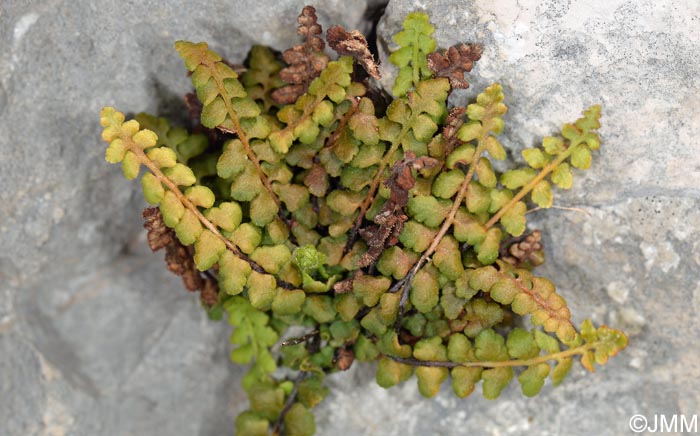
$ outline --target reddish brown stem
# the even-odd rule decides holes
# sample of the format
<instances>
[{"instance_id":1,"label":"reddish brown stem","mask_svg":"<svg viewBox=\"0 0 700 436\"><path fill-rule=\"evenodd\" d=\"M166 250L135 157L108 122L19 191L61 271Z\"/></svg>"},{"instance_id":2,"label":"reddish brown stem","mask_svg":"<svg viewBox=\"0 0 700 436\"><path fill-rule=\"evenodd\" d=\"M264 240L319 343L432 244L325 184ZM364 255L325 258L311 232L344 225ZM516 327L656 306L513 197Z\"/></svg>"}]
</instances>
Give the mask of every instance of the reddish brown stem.
<instances>
[{"instance_id":1,"label":"reddish brown stem","mask_svg":"<svg viewBox=\"0 0 700 436\"><path fill-rule=\"evenodd\" d=\"M300 382L301 383L308 373L301 371L296 378L292 392L289 395L285 404L273 426L271 429L271 435L276 436L280 435L284 421L285 416L291 408L295 401L298 394Z\"/></svg>"},{"instance_id":2,"label":"reddish brown stem","mask_svg":"<svg viewBox=\"0 0 700 436\"><path fill-rule=\"evenodd\" d=\"M398 283L392 287L393 293L401 289L402 295L399 305L397 318L394 329L398 332L400 330L406 303L408 299L409 289L416 274L434 252L442 239L446 234L451 226L462 202L468 193L469 186L474 174L478 160L484 148L482 143L486 135L482 134L480 138L468 171L455 199L448 215L436 236L428 248L414 265L406 276ZM483 132L488 132L491 123L484 123Z\"/></svg>"},{"instance_id":3,"label":"reddish brown stem","mask_svg":"<svg viewBox=\"0 0 700 436\"><path fill-rule=\"evenodd\" d=\"M351 117L356 111L359 105L360 97L356 97L351 100L352 104L351 108L346 112L340 120L336 129L330 136L326 142L324 147L329 147L333 145L340 135L345 128Z\"/></svg>"},{"instance_id":4,"label":"reddish brown stem","mask_svg":"<svg viewBox=\"0 0 700 436\"><path fill-rule=\"evenodd\" d=\"M221 92L228 114L234 126L233 131L238 137L243 145L248 158L254 165L258 174L266 189L280 210L281 204L277 196L273 190L269 180L263 170L257 157L250 146L247 136L241 127L239 119L235 112L231 103L231 98L228 96L221 77L217 74L217 70L213 65L209 65L213 77L217 83L218 88ZM229 131L226 129L218 128L224 131Z\"/></svg>"},{"instance_id":5,"label":"reddish brown stem","mask_svg":"<svg viewBox=\"0 0 700 436\"><path fill-rule=\"evenodd\" d=\"M345 248L344 254L347 254L351 249L357 237L358 232L367 211L374 203L376 198L375 195L383 176L384 171L388 165L392 157L397 150L400 144L400 139L398 139L390 148L380 163L378 170L370 185L369 191L368 192L360 207L359 213L350 232ZM402 138L408 130L405 126L398 138Z\"/></svg>"},{"instance_id":6,"label":"reddish brown stem","mask_svg":"<svg viewBox=\"0 0 700 436\"><path fill-rule=\"evenodd\" d=\"M598 344L594 342L582 345L578 347L555 353L548 354L529 359L519 359L500 361L482 361L462 362L440 361L426 361L410 358L405 358L388 355L384 355L388 358L397 362L413 366L438 367L452 368L461 367L474 367L493 368L506 367L529 366L538 364L553 360L559 360L577 355L583 354L587 351L595 348Z\"/></svg>"},{"instance_id":7,"label":"reddish brown stem","mask_svg":"<svg viewBox=\"0 0 700 436\"><path fill-rule=\"evenodd\" d=\"M176 196L183 206L189 210L197 217L201 224L205 227L221 240L230 251L250 265L253 270L260 273L266 273L263 267L258 264L241 252L235 244L227 238L223 236L216 226L203 215L193 203L181 192L176 184L166 176L163 173L146 155L144 151L135 144L131 138L123 138L129 150L134 153L142 164L146 166L157 179L162 183ZM277 279L277 285L286 289L291 289L296 288L291 284Z\"/></svg>"},{"instance_id":8,"label":"reddish brown stem","mask_svg":"<svg viewBox=\"0 0 700 436\"><path fill-rule=\"evenodd\" d=\"M527 184L506 204L494 215L490 219L484 226L485 230L487 230L494 226L498 222L508 209L524 198L535 186L554 170L554 169L571 155L573 149L581 143L577 142L571 145L568 149L558 155L556 159L551 162L547 165Z\"/></svg>"}]
</instances>

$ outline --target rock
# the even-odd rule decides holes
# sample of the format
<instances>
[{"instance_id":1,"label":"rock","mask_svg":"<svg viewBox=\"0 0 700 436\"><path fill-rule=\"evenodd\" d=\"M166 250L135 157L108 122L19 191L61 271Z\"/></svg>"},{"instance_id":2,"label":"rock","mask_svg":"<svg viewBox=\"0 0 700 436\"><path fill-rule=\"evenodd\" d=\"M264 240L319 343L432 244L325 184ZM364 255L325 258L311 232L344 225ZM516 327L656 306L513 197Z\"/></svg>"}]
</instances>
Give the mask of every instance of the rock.
<instances>
[{"instance_id":1,"label":"rock","mask_svg":"<svg viewBox=\"0 0 700 436\"><path fill-rule=\"evenodd\" d=\"M182 118L182 94L191 88L171 43L180 38L205 41L233 62L241 62L250 44L263 43L282 50L295 40L295 20L303 1L211 2L52 2L4 0L0 22L0 171L4 184L0 200L0 435L232 434L234 415L246 405L239 383L244 370L227 362L229 327L207 320L197 303L161 265L161 255L147 253L138 213L144 204L138 186L103 161L104 145L99 139L99 109L106 104L134 113L142 110ZM483 43L486 52L469 77L472 86L451 96L453 104L463 104L494 80L503 83L509 108L503 142L515 157L594 103L603 103L603 144L589 171L576 173L574 190L555 193L555 205L582 208L586 213L558 209L530 214L532 227L543 230L548 262L537 272L552 279L569 302L577 324L591 314L595 323L622 322L636 330L629 348L593 376L576 365L568 381L554 390L549 381L538 398L525 399L514 382L495 403L481 398L479 388L470 399L457 400L446 385L434 401L420 398L414 381L387 391L375 385L372 365L359 365L330 379L332 395L316 410L318 435L497 434L624 434L632 414L695 414L699 407L700 369L695 340L700 333L700 241L700 159L700 94L697 25L700 8L694 0L629 1L613 0L591 6L590 2L511 0L504 2L440 0L428 3L440 47L464 41ZM322 23L368 30L365 8L380 8L381 2L326 1L315 2ZM392 35L416 2L392 0L377 30L385 84L391 84L392 67L385 59Z\"/></svg>"},{"instance_id":2,"label":"rock","mask_svg":"<svg viewBox=\"0 0 700 436\"><path fill-rule=\"evenodd\" d=\"M622 304L627 300L630 291L631 283L627 283L620 281L614 281L609 283L607 287L607 291L608 295L611 299L617 303Z\"/></svg>"},{"instance_id":3,"label":"rock","mask_svg":"<svg viewBox=\"0 0 700 436\"><path fill-rule=\"evenodd\" d=\"M617 326L621 329L623 329L629 337L638 336L642 331L642 329L646 323L644 316L632 308L625 307L610 314L610 324Z\"/></svg>"}]
</instances>

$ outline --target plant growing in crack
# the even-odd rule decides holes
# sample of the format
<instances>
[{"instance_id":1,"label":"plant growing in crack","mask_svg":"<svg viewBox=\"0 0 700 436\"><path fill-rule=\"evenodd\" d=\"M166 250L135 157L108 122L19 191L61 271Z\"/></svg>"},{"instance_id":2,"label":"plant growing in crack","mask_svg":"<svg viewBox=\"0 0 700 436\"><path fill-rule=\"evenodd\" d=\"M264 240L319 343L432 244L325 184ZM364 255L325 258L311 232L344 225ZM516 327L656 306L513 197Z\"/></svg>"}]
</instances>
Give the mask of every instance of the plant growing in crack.
<instances>
[{"instance_id":1,"label":"plant growing in crack","mask_svg":"<svg viewBox=\"0 0 700 436\"><path fill-rule=\"evenodd\" d=\"M342 56L329 60L313 8L307 6L299 17L299 32L306 40L280 57L265 47L253 47L246 67L234 69L204 43L178 41L175 46L191 75L196 95L186 97L192 122L190 128L172 127L167 120L142 113L130 120L113 108L103 108L101 118L108 162L121 163L126 179L137 178L141 165L148 169L141 179L145 200L158 207L144 211L151 249L165 248L168 268L181 276L188 290L200 291L202 304L213 320L226 316L233 327L231 360L251 366L242 383L251 404L236 420L236 434L303 436L316 432L311 411L329 393L323 382L328 374L347 369L356 361L378 361L376 383L388 388L416 376L421 394L432 398L449 377L456 396L467 397L480 381L485 398L495 399L516 375L525 396L537 395L550 373L554 386L564 379L576 357L590 372L626 346L627 338L619 331L586 321L576 329L566 302L548 279L533 275L531 269L544 261L540 231L525 234L528 203L544 209L553 205L552 184L566 190L572 187L574 169L587 169L600 143L598 134L600 107L594 106L539 146L522 151L527 166L496 174L490 162L507 157L497 137L504 129L505 100L500 84L488 86L470 105L447 109L449 91L469 86L465 77L482 54L481 46L466 43L437 52L427 14L411 13L394 39L400 47L388 59L399 68L391 101L386 101L368 78L380 74L362 34L335 26L328 31L328 44ZM308 331L298 337L281 340L290 326L301 326ZM529 316L531 331L514 325L517 316Z\"/></svg>"}]
</instances>

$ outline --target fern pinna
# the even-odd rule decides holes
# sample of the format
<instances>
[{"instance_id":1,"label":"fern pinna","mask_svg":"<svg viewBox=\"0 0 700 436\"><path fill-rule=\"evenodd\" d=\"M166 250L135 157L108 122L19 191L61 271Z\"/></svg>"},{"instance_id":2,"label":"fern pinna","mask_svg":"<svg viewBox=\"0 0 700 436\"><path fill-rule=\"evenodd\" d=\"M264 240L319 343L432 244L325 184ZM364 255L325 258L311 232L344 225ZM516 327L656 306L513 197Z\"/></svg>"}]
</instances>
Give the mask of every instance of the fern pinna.
<instances>
[{"instance_id":1,"label":"fern pinna","mask_svg":"<svg viewBox=\"0 0 700 436\"><path fill-rule=\"evenodd\" d=\"M298 21L306 42L285 52L286 66L269 48L253 47L242 76L204 43L178 42L174 45L189 70L198 101L188 98L193 123L189 128L173 127L167 120L142 113L130 120L110 106L102 110L103 139L108 143L106 161L121 164L126 179L134 179L146 167L141 180L145 199L154 206L146 215L152 249L167 247L168 268L183 276L189 290L200 290L203 306L213 320L226 316L233 327L231 360L251 367L243 382L251 406L236 419L236 435L312 435L316 429L311 411L328 393L322 382L328 374L347 369L355 361L378 361L376 381L387 389L415 375L422 395L434 397L448 378L457 397L467 397L481 381L483 396L493 400L516 376L526 397L539 393L549 375L554 386L562 382L576 358L590 371L625 347L628 339L619 331L586 321L576 329L568 306L551 281L530 271L544 260L539 230L526 235L526 214L529 203L545 209L553 205L552 185L568 190L572 185L574 169L587 169L600 143L598 135L600 106L590 107L581 118L521 154L528 165L498 174L491 163L507 155L499 140L507 109L500 84L490 85L467 107L448 108L447 98L452 88L469 86L464 77L481 55L480 46L463 44L438 52L427 15L412 12L395 38L399 47L388 59L399 68L391 101L385 101L363 70L377 72L363 36L335 27L329 42L344 56L332 61L325 56L314 9L306 6ZM527 315L532 329L514 326L515 318ZM299 326L307 332L289 339L288 327Z\"/></svg>"}]
</instances>

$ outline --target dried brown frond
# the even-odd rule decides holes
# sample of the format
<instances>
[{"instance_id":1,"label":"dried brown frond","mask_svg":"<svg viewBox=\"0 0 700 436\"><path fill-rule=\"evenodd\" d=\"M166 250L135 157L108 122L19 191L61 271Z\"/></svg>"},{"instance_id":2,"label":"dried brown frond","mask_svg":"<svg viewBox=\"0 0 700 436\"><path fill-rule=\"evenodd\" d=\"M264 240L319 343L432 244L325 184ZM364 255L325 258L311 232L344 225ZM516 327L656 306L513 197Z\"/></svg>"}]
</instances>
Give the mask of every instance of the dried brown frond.
<instances>
[{"instance_id":1,"label":"dried brown frond","mask_svg":"<svg viewBox=\"0 0 700 436\"><path fill-rule=\"evenodd\" d=\"M536 230L520 239L512 242L506 246L505 251L501 256L501 259L508 263L517 267L521 267L526 264L534 267L544 263L544 256L541 231Z\"/></svg>"},{"instance_id":2,"label":"dried brown frond","mask_svg":"<svg viewBox=\"0 0 700 436\"><path fill-rule=\"evenodd\" d=\"M439 160L426 156L417 158L413 152L406 151L403 159L395 163L391 170L390 176L384 183L390 190L390 197L384 204L381 211L374 218L374 224L359 230L360 235L366 242L369 248L361 257L358 262L358 266L362 268L374 264L385 249L398 243L398 237L408 217L404 211L409 199L409 191L415 184L415 179L411 170L419 170L439 165Z\"/></svg>"},{"instance_id":3,"label":"dried brown frond","mask_svg":"<svg viewBox=\"0 0 700 436\"><path fill-rule=\"evenodd\" d=\"M378 66L372 54L369 49L367 41L363 34L357 30L348 33L343 26L336 25L328 29L327 34L327 40L330 47L342 56L352 56L367 72L373 78L379 80L381 77Z\"/></svg>"},{"instance_id":4,"label":"dried brown frond","mask_svg":"<svg viewBox=\"0 0 700 436\"><path fill-rule=\"evenodd\" d=\"M147 239L152 252L165 248L165 259L168 270L181 277L184 285L190 291L201 290L201 298L205 303L214 301L215 296L218 300L218 284L214 278L210 277L204 279L194 263L194 251L192 247L184 246L176 237L174 231L165 225L159 208L151 207L144 210L142 214L144 221L144 226L147 230Z\"/></svg>"},{"instance_id":5,"label":"dried brown frond","mask_svg":"<svg viewBox=\"0 0 700 436\"><path fill-rule=\"evenodd\" d=\"M175 237L172 242L166 246L166 254L165 259L168 270L181 277L186 288L190 291L195 291L203 288L204 283L200 273L195 266L193 259L193 254L190 249L181 244Z\"/></svg>"},{"instance_id":6,"label":"dried brown frond","mask_svg":"<svg viewBox=\"0 0 700 436\"><path fill-rule=\"evenodd\" d=\"M157 208L153 207L144 209L142 216L144 220L144 227L147 231L147 238L149 246L153 252L164 248L173 241L173 232L164 224L160 210Z\"/></svg>"},{"instance_id":7,"label":"dried brown frond","mask_svg":"<svg viewBox=\"0 0 700 436\"><path fill-rule=\"evenodd\" d=\"M445 147L446 145L445 155L447 155L453 151L461 142L457 136L457 132L464 122L464 115L466 111L466 107L462 106L458 106L451 109L446 120L445 126L443 129L442 135L445 140Z\"/></svg>"},{"instance_id":8,"label":"dried brown frond","mask_svg":"<svg viewBox=\"0 0 700 436\"><path fill-rule=\"evenodd\" d=\"M479 60L483 51L482 47L476 44L460 44L450 47L447 51L441 52L438 51L428 54L427 59L428 67L439 77L445 77L449 79L452 88L468 88L469 84L465 77L465 73L470 72L475 62Z\"/></svg>"},{"instance_id":9,"label":"dried brown frond","mask_svg":"<svg viewBox=\"0 0 700 436\"><path fill-rule=\"evenodd\" d=\"M288 66L280 71L280 78L288 84L273 91L271 97L277 104L290 104L306 92L311 81L318 76L328 63L329 59L323 52L325 43L321 37L322 29L318 23L315 9L311 6L305 6L298 18L298 33L306 38L304 43L288 49L284 52L283 57Z\"/></svg>"},{"instance_id":10,"label":"dried brown frond","mask_svg":"<svg viewBox=\"0 0 700 436\"><path fill-rule=\"evenodd\" d=\"M351 278L338 282L333 285L333 289L336 294L340 294L352 292L353 288L353 284L354 278Z\"/></svg>"},{"instance_id":11,"label":"dried brown frond","mask_svg":"<svg viewBox=\"0 0 700 436\"><path fill-rule=\"evenodd\" d=\"M202 303L210 307L215 305L218 301L218 296L219 290L217 281L211 278L212 277L207 277L201 289L200 296Z\"/></svg>"},{"instance_id":12,"label":"dried brown frond","mask_svg":"<svg viewBox=\"0 0 700 436\"><path fill-rule=\"evenodd\" d=\"M338 348L335 353L334 362L337 368L342 371L349 369L354 361L355 356L354 351L350 348Z\"/></svg>"}]
</instances>

